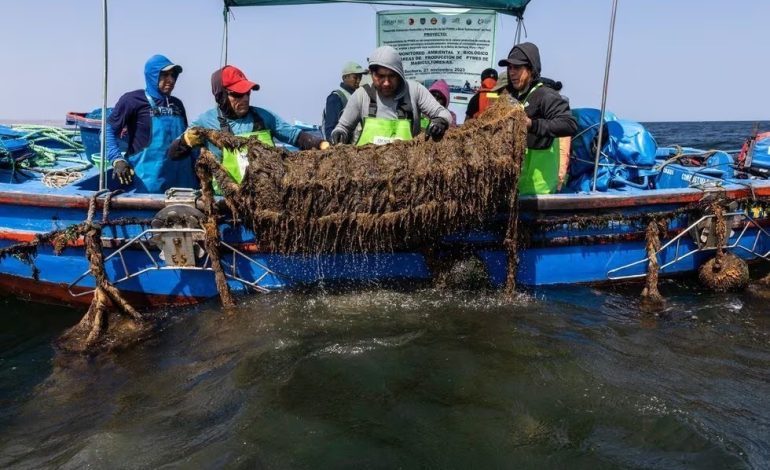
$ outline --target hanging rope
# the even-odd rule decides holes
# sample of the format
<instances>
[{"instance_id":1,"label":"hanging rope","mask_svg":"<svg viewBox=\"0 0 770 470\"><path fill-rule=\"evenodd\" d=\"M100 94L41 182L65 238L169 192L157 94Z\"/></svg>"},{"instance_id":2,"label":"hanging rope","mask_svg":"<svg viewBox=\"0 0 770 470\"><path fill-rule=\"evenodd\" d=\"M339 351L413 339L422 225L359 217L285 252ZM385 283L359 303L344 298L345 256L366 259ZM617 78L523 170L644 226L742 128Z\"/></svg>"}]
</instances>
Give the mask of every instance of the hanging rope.
<instances>
[{"instance_id":1,"label":"hanging rope","mask_svg":"<svg viewBox=\"0 0 770 470\"><path fill-rule=\"evenodd\" d=\"M716 251L715 256L700 267L698 276L701 283L716 292L723 292L745 288L750 280L747 263L731 253L726 253L724 249L728 242L728 230L721 201L716 201L710 206L713 214L713 221L712 225L714 232Z\"/></svg>"},{"instance_id":2,"label":"hanging rope","mask_svg":"<svg viewBox=\"0 0 770 470\"><path fill-rule=\"evenodd\" d=\"M82 236L91 274L95 281L95 289L90 307L79 323L65 332L56 342L59 348L68 352L91 353L101 350L109 350L136 342L151 334L152 326L145 318L126 301L120 292L109 280L105 272L102 239L102 226L93 222L96 210L96 200L102 192L97 192L91 200L86 221L78 227L77 232ZM109 214L109 200L115 193L110 193L103 209L102 221L106 221Z\"/></svg>"},{"instance_id":3,"label":"hanging rope","mask_svg":"<svg viewBox=\"0 0 770 470\"><path fill-rule=\"evenodd\" d=\"M217 220L217 212L212 181L213 181L212 174L209 168L210 162L205 161L205 156L203 162L200 158L196 165L196 173L201 183L202 193L202 201L206 217L202 224L204 231L204 242L207 253L210 259L211 265L215 275L215 281L222 305L226 308L230 308L235 306L235 302L233 298L222 267L220 257L220 251L219 234ZM235 212L233 217L236 217Z\"/></svg>"},{"instance_id":4,"label":"hanging rope","mask_svg":"<svg viewBox=\"0 0 770 470\"><path fill-rule=\"evenodd\" d=\"M647 272L645 280L645 286L641 294L642 308L656 310L660 309L664 306L665 300L658 290L658 284L659 266L657 254L661 247L660 237L667 229L665 222L655 219L649 221L645 234L646 242L646 250L648 261Z\"/></svg>"}]
</instances>

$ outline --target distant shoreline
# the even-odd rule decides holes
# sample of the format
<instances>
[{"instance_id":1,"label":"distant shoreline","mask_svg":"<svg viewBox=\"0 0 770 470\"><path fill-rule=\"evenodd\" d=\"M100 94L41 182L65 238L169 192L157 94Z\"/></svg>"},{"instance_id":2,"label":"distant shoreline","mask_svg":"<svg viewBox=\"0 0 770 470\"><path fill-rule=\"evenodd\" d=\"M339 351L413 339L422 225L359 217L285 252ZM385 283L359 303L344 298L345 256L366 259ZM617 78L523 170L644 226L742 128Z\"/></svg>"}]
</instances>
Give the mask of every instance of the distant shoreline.
<instances>
[{"instance_id":1,"label":"distant shoreline","mask_svg":"<svg viewBox=\"0 0 770 470\"><path fill-rule=\"evenodd\" d=\"M33 125L40 125L60 127L65 127L65 119L14 119L0 118L0 125L26 124Z\"/></svg>"}]
</instances>

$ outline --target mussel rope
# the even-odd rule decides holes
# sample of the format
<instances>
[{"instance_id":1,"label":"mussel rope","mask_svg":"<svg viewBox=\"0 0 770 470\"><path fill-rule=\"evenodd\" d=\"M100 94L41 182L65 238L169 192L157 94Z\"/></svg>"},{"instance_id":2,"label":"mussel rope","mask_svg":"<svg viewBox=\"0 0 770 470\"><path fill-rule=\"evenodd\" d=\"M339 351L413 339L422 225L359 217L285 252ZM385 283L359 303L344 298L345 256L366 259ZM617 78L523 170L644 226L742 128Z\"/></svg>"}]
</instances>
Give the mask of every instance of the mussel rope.
<instances>
[{"instance_id":1,"label":"mussel rope","mask_svg":"<svg viewBox=\"0 0 770 470\"><path fill-rule=\"evenodd\" d=\"M78 235L83 237L86 255L91 273L95 281L95 287L92 300L88 310L79 323L63 334L62 339L79 331L89 331L84 343L70 348L67 341L58 341L61 347L79 352L93 350L102 337L107 325L106 313L110 302L116 308L117 312L126 316L139 327L146 325L147 320L124 299L120 292L108 279L104 266L104 260L102 240L102 226L93 222L96 210L96 201L103 192L96 192L90 200L87 218L76 230ZM102 220L107 220L109 212L109 201L115 193L110 193L107 198L103 212Z\"/></svg>"},{"instance_id":2,"label":"mussel rope","mask_svg":"<svg viewBox=\"0 0 770 470\"><path fill-rule=\"evenodd\" d=\"M653 219L649 221L645 234L646 242L646 251L648 260L647 271L645 279L645 286L641 294L642 301L648 304L659 305L663 303L664 299L658 289L658 284L659 266L657 254L661 247L660 237L662 230L665 231L665 223L657 219Z\"/></svg>"},{"instance_id":3,"label":"mussel rope","mask_svg":"<svg viewBox=\"0 0 770 470\"><path fill-rule=\"evenodd\" d=\"M714 229L716 244L715 264L714 265L715 269L720 270L723 263L724 253L724 247L727 242L727 232L723 206L717 202L712 204L712 210L714 214L714 221L715 219Z\"/></svg>"},{"instance_id":4,"label":"mussel rope","mask_svg":"<svg viewBox=\"0 0 770 470\"><path fill-rule=\"evenodd\" d=\"M217 215L216 200L214 194L212 174L204 156L198 159L195 169L200 182L202 195L201 200L203 204L205 217L201 224L204 230L204 242L207 254L210 260L222 306L226 308L234 307L235 303L233 298L223 270L219 253L220 248Z\"/></svg>"}]
</instances>

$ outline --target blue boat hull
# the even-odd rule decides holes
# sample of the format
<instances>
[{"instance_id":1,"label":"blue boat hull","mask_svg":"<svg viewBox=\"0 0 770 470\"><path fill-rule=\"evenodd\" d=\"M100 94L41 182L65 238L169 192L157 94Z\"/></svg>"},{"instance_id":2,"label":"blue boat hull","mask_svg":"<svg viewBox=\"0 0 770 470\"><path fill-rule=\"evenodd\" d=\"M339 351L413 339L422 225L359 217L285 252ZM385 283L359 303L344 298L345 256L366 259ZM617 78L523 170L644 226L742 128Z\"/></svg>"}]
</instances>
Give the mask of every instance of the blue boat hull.
<instances>
[{"instance_id":1,"label":"blue boat hull","mask_svg":"<svg viewBox=\"0 0 770 470\"><path fill-rule=\"evenodd\" d=\"M564 194L521 198L519 230L527 235L520 241L517 284L531 287L566 284L606 282L643 275L646 269L645 214L670 212L698 201L704 196L703 191L686 188L599 194ZM325 283L429 282L445 264L471 256L482 260L493 286L504 285L509 260L503 242L506 217L502 216L471 232L454 234L429 247L412 252L346 253L286 255L263 252L253 234L241 227L221 226L222 240L251 259L233 256L226 248L222 254L225 271L235 273L239 278L258 282L261 289L270 290ZM0 247L31 240L34 236L80 223L85 219L89 200L94 194L88 181L55 191L33 181L22 184L0 184ZM123 249L123 257L115 256L105 263L108 277L114 281L124 278L128 272L141 274L119 282L116 287L142 304L185 304L215 297L217 293L212 271L167 268L157 249L147 252L134 245ZM78 280L89 269L82 246L69 246L59 255L49 246L42 243L31 262L9 256L0 262L0 289L36 300L73 303L90 301L89 291L94 285L90 275ZM661 275L669 275L695 271L713 252L699 250L694 239L688 235L660 252ZM164 205L163 196L126 194L113 198L110 219L150 220ZM730 243L736 245L732 251L743 258L752 259L770 250L770 242L761 226L767 219L762 216L753 224L735 225ZM105 226L103 237L106 258L143 231L146 225ZM670 219L663 242L681 235L691 222L686 214ZM626 221L584 226L571 220L612 214ZM724 196L732 200L742 200L751 194L744 185L725 186ZM254 289L231 277L228 281L233 292L244 293ZM753 188L754 196L770 196L770 183L762 182Z\"/></svg>"}]
</instances>

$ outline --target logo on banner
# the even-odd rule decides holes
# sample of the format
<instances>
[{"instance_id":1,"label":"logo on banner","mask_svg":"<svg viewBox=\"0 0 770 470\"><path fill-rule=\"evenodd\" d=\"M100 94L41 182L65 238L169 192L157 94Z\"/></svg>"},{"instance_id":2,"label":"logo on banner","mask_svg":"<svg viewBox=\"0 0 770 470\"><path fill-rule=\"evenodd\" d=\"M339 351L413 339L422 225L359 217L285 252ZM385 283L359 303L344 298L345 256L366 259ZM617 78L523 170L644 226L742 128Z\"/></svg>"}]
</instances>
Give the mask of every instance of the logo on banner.
<instances>
[{"instance_id":1,"label":"logo on banner","mask_svg":"<svg viewBox=\"0 0 770 470\"><path fill-rule=\"evenodd\" d=\"M414 25L414 20L413 18L409 18L408 20L408 24L411 26L412 25Z\"/></svg>"},{"instance_id":2,"label":"logo on banner","mask_svg":"<svg viewBox=\"0 0 770 470\"><path fill-rule=\"evenodd\" d=\"M466 24L470 26L472 24L472 20L471 19L467 19L466 22Z\"/></svg>"},{"instance_id":3,"label":"logo on banner","mask_svg":"<svg viewBox=\"0 0 770 470\"><path fill-rule=\"evenodd\" d=\"M442 17L442 20L441 18L442 25L445 25L447 23L447 19L446 17Z\"/></svg>"},{"instance_id":4,"label":"logo on banner","mask_svg":"<svg viewBox=\"0 0 770 470\"><path fill-rule=\"evenodd\" d=\"M420 24L423 25L426 23L426 19L424 18L420 18Z\"/></svg>"},{"instance_id":5,"label":"logo on banner","mask_svg":"<svg viewBox=\"0 0 770 470\"><path fill-rule=\"evenodd\" d=\"M430 21L432 25L436 25L438 22L438 21L434 16Z\"/></svg>"}]
</instances>

